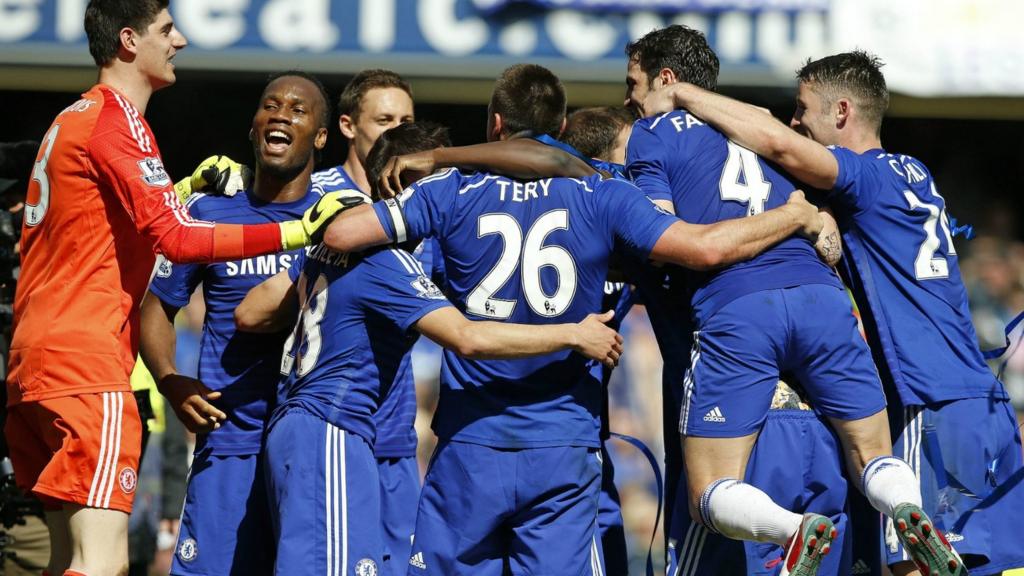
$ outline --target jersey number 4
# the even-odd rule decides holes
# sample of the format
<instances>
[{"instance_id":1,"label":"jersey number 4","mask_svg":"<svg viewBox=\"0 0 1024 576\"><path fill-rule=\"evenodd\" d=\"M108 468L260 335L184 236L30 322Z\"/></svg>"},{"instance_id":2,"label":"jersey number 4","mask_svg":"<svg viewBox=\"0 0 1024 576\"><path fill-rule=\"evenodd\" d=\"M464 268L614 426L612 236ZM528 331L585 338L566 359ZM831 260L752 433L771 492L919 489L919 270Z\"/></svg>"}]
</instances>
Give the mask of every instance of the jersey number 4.
<instances>
[{"instance_id":1,"label":"jersey number 4","mask_svg":"<svg viewBox=\"0 0 1024 576\"><path fill-rule=\"evenodd\" d=\"M935 205L923 202L911 190L904 190L904 196L910 208L916 210L920 209L927 211L927 217L923 225L925 237L919 248L914 264L916 279L921 280L947 278L949 274L947 257L937 253L940 247L940 240L937 233L937 229L940 225L946 239L948 255L955 256L956 254L945 209ZM942 199L932 183L931 191L934 196Z\"/></svg>"},{"instance_id":2,"label":"jersey number 4","mask_svg":"<svg viewBox=\"0 0 1024 576\"><path fill-rule=\"evenodd\" d=\"M720 196L722 200L730 200L747 204L747 216L753 216L764 211L765 204L771 191L771 183L765 179L757 155L733 142L727 140L728 154L720 179Z\"/></svg>"},{"instance_id":3,"label":"jersey number 4","mask_svg":"<svg viewBox=\"0 0 1024 576\"><path fill-rule=\"evenodd\" d=\"M492 319L509 319L518 301L495 298L494 294L510 280L517 268L521 268L523 294L530 308L537 314L544 317L558 316L568 308L576 292L577 282L576 266L568 251L558 245L544 246L545 238L554 230L568 230L568 210L560 209L547 212L535 221L524 238L518 222L511 215L504 213L493 213L480 216L478 223L478 238L495 234L500 235L503 241L503 249L500 258L476 288L469 293L466 302L467 312ZM553 267L558 277L558 285L553 294L546 294L541 283L541 270L546 267Z\"/></svg>"}]
</instances>

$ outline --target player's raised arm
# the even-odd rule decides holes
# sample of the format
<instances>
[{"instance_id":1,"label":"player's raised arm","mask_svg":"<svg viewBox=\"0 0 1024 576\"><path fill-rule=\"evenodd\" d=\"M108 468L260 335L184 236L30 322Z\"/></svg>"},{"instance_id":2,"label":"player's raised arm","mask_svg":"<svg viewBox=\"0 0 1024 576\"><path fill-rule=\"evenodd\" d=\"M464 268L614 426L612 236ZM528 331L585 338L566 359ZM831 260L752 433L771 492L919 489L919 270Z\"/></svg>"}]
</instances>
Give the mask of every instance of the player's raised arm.
<instances>
[{"instance_id":1,"label":"player's raised arm","mask_svg":"<svg viewBox=\"0 0 1024 576\"><path fill-rule=\"evenodd\" d=\"M644 104L644 114L649 116L682 107L722 132L731 140L749 149L764 158L778 164L795 177L811 186L824 190L831 190L836 183L839 168L836 159L828 149L814 141L799 134L759 108L698 87L687 83L676 83L649 94Z\"/></svg>"},{"instance_id":2,"label":"player's raised arm","mask_svg":"<svg viewBox=\"0 0 1024 576\"><path fill-rule=\"evenodd\" d=\"M324 244L333 250L339 252L358 252L370 247L382 245L390 243L394 240L384 228L371 205L364 205L343 211L326 229L323 240ZM396 202L392 199L386 202Z\"/></svg>"},{"instance_id":3,"label":"player's raised arm","mask_svg":"<svg viewBox=\"0 0 1024 576\"><path fill-rule=\"evenodd\" d=\"M415 329L440 345L470 359L513 359L547 354L569 349L614 368L622 352L622 337L615 331L604 324L612 319L613 310L600 314L591 314L577 324L527 325L488 321L471 321L454 307L446 307L429 312L414 325Z\"/></svg>"},{"instance_id":4,"label":"player's raised arm","mask_svg":"<svg viewBox=\"0 0 1024 576\"><path fill-rule=\"evenodd\" d=\"M277 252L309 245L344 205L339 195L329 194L308 210L301 220L251 225L217 224L193 219L181 205L146 126L126 126L126 111L131 105L123 102L108 105L103 114L109 128L93 135L94 144L88 148L91 164L103 185L113 193L130 215L138 230L151 241L156 249L174 262L192 262L236 259Z\"/></svg>"},{"instance_id":5,"label":"player's raised arm","mask_svg":"<svg viewBox=\"0 0 1024 576\"><path fill-rule=\"evenodd\" d=\"M437 235L435 227L439 216L450 212L462 186L475 181L472 177L463 177L456 169L446 169L423 178L412 184L402 196L344 210L328 227L324 236L324 244L331 249L340 252L358 252L370 247L393 243L401 244Z\"/></svg>"},{"instance_id":6,"label":"player's raised arm","mask_svg":"<svg viewBox=\"0 0 1024 576\"><path fill-rule=\"evenodd\" d=\"M289 271L285 269L251 289L235 310L234 315L236 327L239 331L258 333L277 333L295 324L298 311L298 298L294 283ZM301 265L292 265L297 271Z\"/></svg>"},{"instance_id":7,"label":"player's raised arm","mask_svg":"<svg viewBox=\"0 0 1024 576\"><path fill-rule=\"evenodd\" d=\"M447 147L393 157L382 172L377 183L382 197L386 198L398 195L403 188L402 174L410 171L425 175L443 168L458 168L472 170L483 170L519 179L534 179L550 177L564 177L583 178L596 172L592 167L582 160L557 148L542 143L530 138L513 138L513 139L459 147Z\"/></svg>"}]
</instances>

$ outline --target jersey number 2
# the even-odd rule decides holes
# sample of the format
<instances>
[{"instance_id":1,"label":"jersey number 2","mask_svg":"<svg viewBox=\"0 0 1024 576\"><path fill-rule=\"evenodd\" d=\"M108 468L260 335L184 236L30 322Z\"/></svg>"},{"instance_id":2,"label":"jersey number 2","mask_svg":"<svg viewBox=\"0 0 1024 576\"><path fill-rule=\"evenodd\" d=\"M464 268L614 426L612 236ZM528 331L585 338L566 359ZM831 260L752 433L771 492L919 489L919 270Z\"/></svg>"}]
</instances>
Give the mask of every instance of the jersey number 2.
<instances>
[{"instance_id":1,"label":"jersey number 2","mask_svg":"<svg viewBox=\"0 0 1024 576\"><path fill-rule=\"evenodd\" d=\"M940 226L946 239L949 255L956 255L945 209L922 201L911 191L905 190L904 195L911 209L923 209L929 214L923 225L925 239L920 246L914 264L916 279L921 280L947 278L949 274L947 258L941 255L936 255L940 247L940 240L937 233L937 227ZM931 190L934 196L941 198L933 184Z\"/></svg>"},{"instance_id":2,"label":"jersey number 2","mask_svg":"<svg viewBox=\"0 0 1024 576\"><path fill-rule=\"evenodd\" d=\"M544 317L556 317L567 309L575 294L577 283L576 266L570 254L561 245L544 246L544 240L554 230L568 230L568 210L561 209L549 211L536 220L524 238L518 222L511 215L504 213L483 214L478 220L478 238L498 233L503 239L503 250L497 262L476 288L471 291L466 301L467 311L476 315L497 319L506 319L511 316L517 301L495 298L494 294L508 282L517 268L521 266L523 292L530 307L537 314ZM552 295L546 294L541 284L540 273L545 266L554 268L558 277L558 286Z\"/></svg>"}]
</instances>

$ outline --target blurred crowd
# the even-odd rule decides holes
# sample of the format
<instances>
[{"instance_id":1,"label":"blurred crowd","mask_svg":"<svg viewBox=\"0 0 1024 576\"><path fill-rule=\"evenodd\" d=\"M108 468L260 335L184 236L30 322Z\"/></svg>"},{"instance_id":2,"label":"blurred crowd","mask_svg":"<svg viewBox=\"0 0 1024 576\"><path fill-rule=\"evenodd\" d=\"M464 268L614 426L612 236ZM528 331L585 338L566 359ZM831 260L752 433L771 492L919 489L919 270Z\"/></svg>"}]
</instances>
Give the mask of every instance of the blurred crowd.
<instances>
[{"instance_id":1,"label":"blurred crowd","mask_svg":"<svg viewBox=\"0 0 1024 576\"><path fill-rule=\"evenodd\" d=\"M968 291L974 322L982 349L986 350L1005 345L1006 339L1005 328L1024 308L1024 242L982 236L970 241L966 255L961 258L961 269ZM990 362L994 370L1003 370L1002 377L1020 417L1024 412L1024 351L1020 345L1023 325L1019 325L1009 334L1010 348L1002 358Z\"/></svg>"}]
</instances>

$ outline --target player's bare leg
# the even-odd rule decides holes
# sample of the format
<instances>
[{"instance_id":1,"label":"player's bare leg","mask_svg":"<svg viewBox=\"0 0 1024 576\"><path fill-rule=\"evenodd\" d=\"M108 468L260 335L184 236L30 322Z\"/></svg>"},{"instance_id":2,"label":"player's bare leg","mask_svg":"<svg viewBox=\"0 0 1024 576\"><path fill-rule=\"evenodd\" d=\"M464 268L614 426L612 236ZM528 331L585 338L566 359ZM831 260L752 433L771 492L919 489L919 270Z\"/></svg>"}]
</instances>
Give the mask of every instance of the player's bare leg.
<instances>
[{"instance_id":1,"label":"player's bare leg","mask_svg":"<svg viewBox=\"0 0 1024 576\"><path fill-rule=\"evenodd\" d=\"M66 516L62 510L52 511L47 510L45 514L50 540L50 556L47 568L48 573L52 575L61 575L69 567L71 558L71 538Z\"/></svg>"},{"instance_id":2,"label":"player's bare leg","mask_svg":"<svg viewBox=\"0 0 1024 576\"><path fill-rule=\"evenodd\" d=\"M747 436L735 438L716 438L681 436L689 494L690 512L694 520L700 522L699 501L705 490L714 482L722 478L743 478L749 457L757 438L757 432Z\"/></svg>"},{"instance_id":3,"label":"player's bare leg","mask_svg":"<svg viewBox=\"0 0 1024 576\"><path fill-rule=\"evenodd\" d=\"M892 452L892 445L887 414L884 409L875 414L858 420L842 420L830 417L830 422L840 438L849 472L851 478L860 478L863 474L865 466L872 460L881 456L890 456Z\"/></svg>"},{"instance_id":4,"label":"player's bare leg","mask_svg":"<svg viewBox=\"0 0 1024 576\"><path fill-rule=\"evenodd\" d=\"M774 503L768 495L754 486L740 482L758 434L754 434L736 438L708 438L683 436L683 446L689 496L690 512L695 521L727 537L740 540L777 543L785 549L782 575L809 576L816 574L822 558L830 551L831 543L837 535L831 519L817 514L799 514L785 509Z\"/></svg>"},{"instance_id":5,"label":"player's bare leg","mask_svg":"<svg viewBox=\"0 0 1024 576\"><path fill-rule=\"evenodd\" d=\"M891 440L887 413L884 409L871 416L851 421L830 419L842 443L850 476L861 479L860 488L873 507L892 519L904 548L913 559L913 563L900 563L915 565L931 576L953 575L960 576L967 574L962 561L921 508L922 502L919 483L916 475L906 462L892 456ZM917 570L913 570L902 574L914 574Z\"/></svg>"},{"instance_id":6,"label":"player's bare leg","mask_svg":"<svg viewBox=\"0 0 1024 576\"><path fill-rule=\"evenodd\" d=\"M127 544L128 521L129 515L122 511L84 507L66 503L64 512L70 531L72 553L69 569L91 576L123 576L127 574L129 562Z\"/></svg>"}]
</instances>

